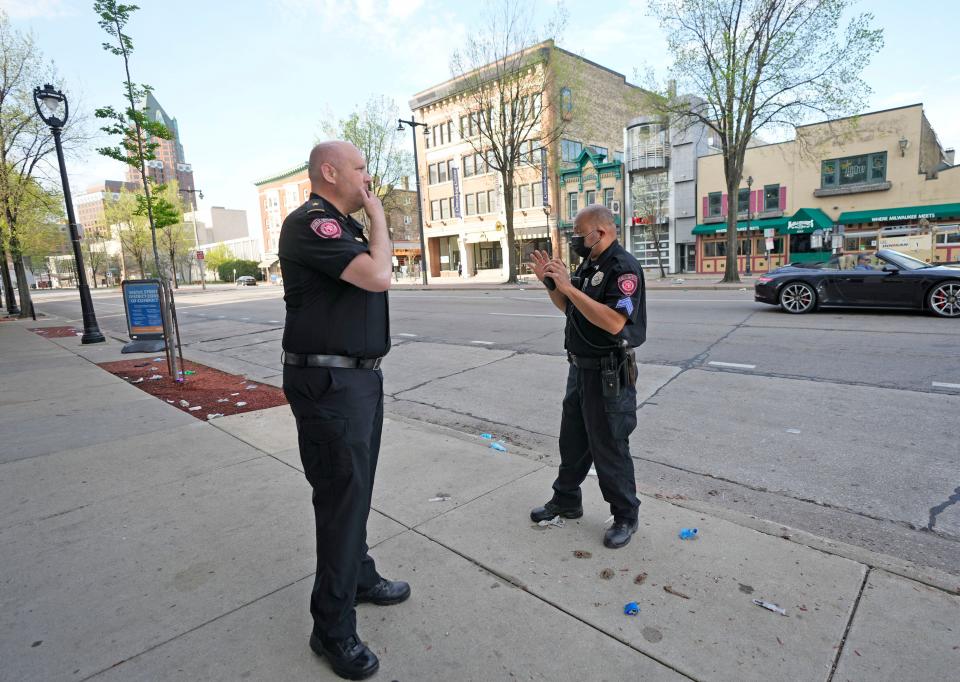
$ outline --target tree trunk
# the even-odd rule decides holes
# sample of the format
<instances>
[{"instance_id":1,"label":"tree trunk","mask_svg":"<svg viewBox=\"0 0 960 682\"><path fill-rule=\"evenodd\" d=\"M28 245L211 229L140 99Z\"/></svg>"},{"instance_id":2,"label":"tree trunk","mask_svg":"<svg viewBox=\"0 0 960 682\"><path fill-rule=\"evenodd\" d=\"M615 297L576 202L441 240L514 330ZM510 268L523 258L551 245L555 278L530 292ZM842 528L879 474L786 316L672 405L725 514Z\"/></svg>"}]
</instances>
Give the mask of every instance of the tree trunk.
<instances>
[{"instance_id":1,"label":"tree trunk","mask_svg":"<svg viewBox=\"0 0 960 682\"><path fill-rule=\"evenodd\" d=\"M178 289L179 287L177 275L177 270L175 262L175 255L173 251L169 253L170 257L172 274L173 274L173 284L175 289Z\"/></svg>"},{"instance_id":2,"label":"tree trunk","mask_svg":"<svg viewBox=\"0 0 960 682\"><path fill-rule=\"evenodd\" d=\"M17 254L14 259L14 266L18 282L17 282L20 298L20 312L19 317L22 319L33 316L33 308L29 285L23 261L22 254Z\"/></svg>"},{"instance_id":3,"label":"tree trunk","mask_svg":"<svg viewBox=\"0 0 960 682\"><path fill-rule=\"evenodd\" d=\"M507 234L507 242L505 256L508 260L509 266L507 283L514 284L517 282L517 263L514 257L515 241L513 222L513 184L511 180L509 187L506 178L506 174L502 174L504 190L505 227Z\"/></svg>"},{"instance_id":4,"label":"tree trunk","mask_svg":"<svg viewBox=\"0 0 960 682\"><path fill-rule=\"evenodd\" d=\"M739 283L737 247L738 247L737 222L739 208L737 204L740 177L740 173L728 173L727 182L727 207L728 211L727 220L727 239L725 272L722 281L726 283Z\"/></svg>"},{"instance_id":5,"label":"tree trunk","mask_svg":"<svg viewBox=\"0 0 960 682\"><path fill-rule=\"evenodd\" d=\"M5 306L9 315L14 315L20 313L13 290L12 278L10 274L9 269L6 251L1 241L0 244L0 272L2 272L2 284L4 292Z\"/></svg>"}]
</instances>

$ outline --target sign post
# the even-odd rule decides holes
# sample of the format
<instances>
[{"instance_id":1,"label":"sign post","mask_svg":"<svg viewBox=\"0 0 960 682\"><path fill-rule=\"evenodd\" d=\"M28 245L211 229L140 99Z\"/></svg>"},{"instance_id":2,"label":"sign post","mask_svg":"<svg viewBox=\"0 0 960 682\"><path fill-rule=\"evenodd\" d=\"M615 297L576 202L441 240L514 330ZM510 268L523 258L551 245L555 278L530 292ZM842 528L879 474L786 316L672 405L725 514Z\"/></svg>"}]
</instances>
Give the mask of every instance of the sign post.
<instances>
[{"instance_id":1,"label":"sign post","mask_svg":"<svg viewBox=\"0 0 960 682\"><path fill-rule=\"evenodd\" d=\"M143 280L124 280L121 285L129 336L132 342L123 346L121 353L147 352L152 353L166 350L165 340L167 335L166 322L165 299L162 282L158 279L145 279Z\"/></svg>"}]
</instances>

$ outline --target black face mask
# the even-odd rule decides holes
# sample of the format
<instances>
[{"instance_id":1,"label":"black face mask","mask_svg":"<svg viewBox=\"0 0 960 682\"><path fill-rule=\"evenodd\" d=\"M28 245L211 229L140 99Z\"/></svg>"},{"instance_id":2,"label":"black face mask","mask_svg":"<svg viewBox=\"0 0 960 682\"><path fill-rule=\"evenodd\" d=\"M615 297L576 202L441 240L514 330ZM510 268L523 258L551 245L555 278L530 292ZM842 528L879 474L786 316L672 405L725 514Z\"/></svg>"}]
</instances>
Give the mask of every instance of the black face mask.
<instances>
[{"instance_id":1,"label":"black face mask","mask_svg":"<svg viewBox=\"0 0 960 682\"><path fill-rule=\"evenodd\" d=\"M570 245L574 252L580 257L585 259L590 257L593 249L599 242L599 239L594 245L589 247L585 245L586 236L591 235L598 230L595 230L587 235L573 235L570 239Z\"/></svg>"}]
</instances>

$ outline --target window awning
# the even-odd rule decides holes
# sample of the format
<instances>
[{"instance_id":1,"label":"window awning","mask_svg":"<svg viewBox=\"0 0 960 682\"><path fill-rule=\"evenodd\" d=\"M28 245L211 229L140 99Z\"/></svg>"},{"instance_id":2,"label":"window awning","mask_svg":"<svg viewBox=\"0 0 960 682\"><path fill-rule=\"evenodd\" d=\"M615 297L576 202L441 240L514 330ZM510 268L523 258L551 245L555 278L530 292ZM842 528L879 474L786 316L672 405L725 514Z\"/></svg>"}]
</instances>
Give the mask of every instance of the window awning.
<instances>
[{"instance_id":1,"label":"window awning","mask_svg":"<svg viewBox=\"0 0 960 682\"><path fill-rule=\"evenodd\" d=\"M960 218L960 203L891 208L874 210L845 212L841 213L837 221L839 224L880 223L926 219Z\"/></svg>"},{"instance_id":2,"label":"window awning","mask_svg":"<svg viewBox=\"0 0 960 682\"><path fill-rule=\"evenodd\" d=\"M278 257L268 256L264 258L265 259L257 264L260 269L269 269L274 265L279 262Z\"/></svg>"},{"instance_id":3,"label":"window awning","mask_svg":"<svg viewBox=\"0 0 960 682\"><path fill-rule=\"evenodd\" d=\"M832 219L820 209L816 208L801 208L787 221L786 226L781 230L777 230L782 234L792 234L811 233L817 230L832 231L833 223Z\"/></svg>"},{"instance_id":4,"label":"window awning","mask_svg":"<svg viewBox=\"0 0 960 682\"><path fill-rule=\"evenodd\" d=\"M780 230L786 229L788 219L785 217L776 217L778 218L757 219L749 221L749 229L753 231L774 228ZM726 222L722 223L698 224L692 231L693 234L703 234L726 233ZM742 220L737 222L737 232L747 231L748 227L748 221Z\"/></svg>"}]
</instances>

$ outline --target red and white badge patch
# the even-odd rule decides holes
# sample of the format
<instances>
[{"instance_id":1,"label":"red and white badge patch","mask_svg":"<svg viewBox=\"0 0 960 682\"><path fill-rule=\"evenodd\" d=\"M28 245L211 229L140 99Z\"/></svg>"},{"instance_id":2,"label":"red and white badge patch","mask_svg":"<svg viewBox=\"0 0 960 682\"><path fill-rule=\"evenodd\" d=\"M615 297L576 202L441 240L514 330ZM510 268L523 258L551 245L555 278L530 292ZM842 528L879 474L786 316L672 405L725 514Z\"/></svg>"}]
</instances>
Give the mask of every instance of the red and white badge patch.
<instances>
[{"instance_id":1,"label":"red and white badge patch","mask_svg":"<svg viewBox=\"0 0 960 682\"><path fill-rule=\"evenodd\" d=\"M622 293L628 296L632 296L636 292L638 285L638 276L632 273L628 273L620 276L617 281L618 287Z\"/></svg>"},{"instance_id":2,"label":"red and white badge patch","mask_svg":"<svg viewBox=\"0 0 960 682\"><path fill-rule=\"evenodd\" d=\"M310 223L310 227L318 237L329 239L336 239L341 237L342 233L342 229L340 225L337 221L329 219L323 219L317 218Z\"/></svg>"}]
</instances>

